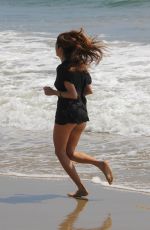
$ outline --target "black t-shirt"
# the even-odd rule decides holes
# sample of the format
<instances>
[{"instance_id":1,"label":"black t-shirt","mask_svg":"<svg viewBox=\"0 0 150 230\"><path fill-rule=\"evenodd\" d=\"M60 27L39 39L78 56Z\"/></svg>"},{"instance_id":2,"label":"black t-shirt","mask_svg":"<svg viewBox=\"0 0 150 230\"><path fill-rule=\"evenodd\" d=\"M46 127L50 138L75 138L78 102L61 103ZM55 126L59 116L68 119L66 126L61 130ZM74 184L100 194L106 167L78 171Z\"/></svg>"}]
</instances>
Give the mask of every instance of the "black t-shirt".
<instances>
[{"instance_id":1,"label":"black t-shirt","mask_svg":"<svg viewBox=\"0 0 150 230\"><path fill-rule=\"evenodd\" d=\"M58 97L57 107L55 119L55 123L59 124L76 123L80 123L84 122L89 121L88 115L86 107L86 98L83 93L85 86L92 83L91 77L89 73L85 71L78 71L73 72L68 70L68 66L69 62L65 61L57 67L57 73L56 80L54 84L57 90L65 92L66 90L64 83L66 81L70 82L70 83L74 84L76 90L78 94L78 98L76 99L72 99L60 97Z\"/></svg>"},{"instance_id":2,"label":"black t-shirt","mask_svg":"<svg viewBox=\"0 0 150 230\"><path fill-rule=\"evenodd\" d=\"M74 71L69 71L68 68L67 69L69 63L66 61L65 61L57 67L57 75L56 80L54 84L57 89L57 90L62 91L66 91L66 89L64 83L66 81L70 82L70 83L74 84L75 87L78 94L79 95L80 95L82 99L83 97L83 101L86 101L84 95L83 96L84 89L86 85L91 84L92 81L91 78L90 74L86 71L78 71L72 72Z\"/></svg>"}]
</instances>

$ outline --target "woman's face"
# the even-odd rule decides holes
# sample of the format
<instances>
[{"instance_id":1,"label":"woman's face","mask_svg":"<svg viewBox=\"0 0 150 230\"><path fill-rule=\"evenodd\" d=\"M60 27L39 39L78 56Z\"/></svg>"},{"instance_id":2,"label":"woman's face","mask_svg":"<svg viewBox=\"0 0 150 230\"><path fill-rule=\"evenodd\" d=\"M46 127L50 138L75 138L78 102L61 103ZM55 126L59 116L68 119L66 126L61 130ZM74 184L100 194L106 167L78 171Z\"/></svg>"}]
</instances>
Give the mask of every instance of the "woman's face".
<instances>
[{"instance_id":1,"label":"woman's face","mask_svg":"<svg viewBox=\"0 0 150 230\"><path fill-rule=\"evenodd\" d=\"M56 56L58 56L62 61L64 58L63 51L62 47L59 47L56 42L55 48L56 52Z\"/></svg>"}]
</instances>

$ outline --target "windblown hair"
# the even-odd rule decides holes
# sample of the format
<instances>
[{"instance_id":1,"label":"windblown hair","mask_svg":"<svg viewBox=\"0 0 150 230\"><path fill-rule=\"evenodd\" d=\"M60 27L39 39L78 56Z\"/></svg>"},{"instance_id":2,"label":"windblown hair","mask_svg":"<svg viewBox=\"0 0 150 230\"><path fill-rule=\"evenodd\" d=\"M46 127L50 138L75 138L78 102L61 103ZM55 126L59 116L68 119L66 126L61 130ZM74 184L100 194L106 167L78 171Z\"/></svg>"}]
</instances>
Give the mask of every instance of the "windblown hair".
<instances>
[{"instance_id":1,"label":"windblown hair","mask_svg":"<svg viewBox=\"0 0 150 230\"><path fill-rule=\"evenodd\" d=\"M104 43L86 35L83 30L82 27L79 31L73 30L69 32L65 32L60 34L57 38L56 44L57 46L62 48L65 59L69 61L69 70L72 71L80 71L87 70L88 66L94 61L97 65L101 60L102 58L104 53L105 47Z\"/></svg>"}]
</instances>

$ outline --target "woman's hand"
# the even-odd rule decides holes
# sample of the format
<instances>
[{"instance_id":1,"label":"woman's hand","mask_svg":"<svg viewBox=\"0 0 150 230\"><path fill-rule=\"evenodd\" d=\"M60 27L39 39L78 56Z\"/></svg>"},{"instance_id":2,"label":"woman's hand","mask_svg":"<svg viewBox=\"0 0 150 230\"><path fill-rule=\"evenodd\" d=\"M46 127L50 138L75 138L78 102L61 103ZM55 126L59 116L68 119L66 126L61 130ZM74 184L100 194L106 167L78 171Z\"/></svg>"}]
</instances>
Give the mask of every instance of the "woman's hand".
<instances>
[{"instance_id":1,"label":"woman's hand","mask_svg":"<svg viewBox=\"0 0 150 230\"><path fill-rule=\"evenodd\" d=\"M56 95L56 90L55 90L50 87L46 86L43 88L45 95L49 96Z\"/></svg>"}]
</instances>

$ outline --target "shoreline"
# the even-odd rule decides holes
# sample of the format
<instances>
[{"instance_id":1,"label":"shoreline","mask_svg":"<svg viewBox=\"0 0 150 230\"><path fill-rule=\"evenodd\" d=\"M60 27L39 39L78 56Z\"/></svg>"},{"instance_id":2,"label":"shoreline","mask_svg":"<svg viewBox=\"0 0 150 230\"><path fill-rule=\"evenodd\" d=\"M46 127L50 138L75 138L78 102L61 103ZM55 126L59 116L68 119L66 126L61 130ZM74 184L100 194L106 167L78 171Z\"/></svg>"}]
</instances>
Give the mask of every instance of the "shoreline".
<instances>
[{"instance_id":1,"label":"shoreline","mask_svg":"<svg viewBox=\"0 0 150 230\"><path fill-rule=\"evenodd\" d=\"M109 185L107 181L103 181L100 179L101 178L97 176L90 179L81 178L81 179L83 182L91 184L91 186L94 185L100 186L104 188L105 189L109 189L126 192L131 192L139 194L141 194L145 195L150 196L150 191L141 190L137 190L137 189L125 186L117 185L112 183L112 185ZM17 179L17 177L20 181L21 179L26 180L30 180L37 181L35 180L48 181L53 181L58 182L58 181L62 182L66 180L70 180L69 176L67 174L61 177L57 176L49 175L45 176L35 175L30 176L28 175L20 175L22 176L15 174L9 175L0 174L0 178L8 178ZM98 182L94 182L97 181L98 179Z\"/></svg>"},{"instance_id":2,"label":"shoreline","mask_svg":"<svg viewBox=\"0 0 150 230\"><path fill-rule=\"evenodd\" d=\"M23 230L26 229L30 230L39 229L65 230L80 229L86 230L87 229L116 230L125 229L129 230L133 229L140 230L149 230L150 200L150 196L145 194L138 193L131 191L125 191L107 187L107 188L101 185L85 181L86 186L89 193L88 199L78 199L70 198L65 194L76 190L75 186L73 185L71 181L67 179L63 180L51 180L11 177L7 177L0 176L0 182L1 186L0 195L0 223L1 229Z\"/></svg>"},{"instance_id":3,"label":"shoreline","mask_svg":"<svg viewBox=\"0 0 150 230\"><path fill-rule=\"evenodd\" d=\"M109 134L88 133L86 131L81 138L76 151L82 151L93 156L99 160L107 160L109 163L113 172L115 179L112 187L127 190L133 190L142 193L150 193L150 183L148 170L149 164L149 151L150 147L148 138L141 137L140 138L130 138ZM0 148L1 152L1 161L0 176L6 175L7 176L15 176L37 178L57 178L59 177L66 178L66 174L54 153L54 150L51 133L50 131L40 132L19 131L15 129L5 129L1 131L2 137L2 144ZM101 172L91 165L76 164L77 171L82 179L92 181L96 178L99 185L100 184L105 185L105 178Z\"/></svg>"}]
</instances>

